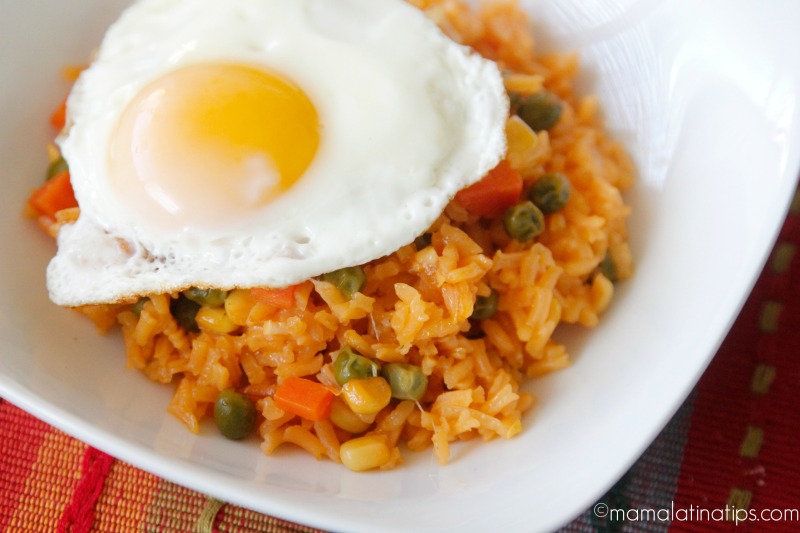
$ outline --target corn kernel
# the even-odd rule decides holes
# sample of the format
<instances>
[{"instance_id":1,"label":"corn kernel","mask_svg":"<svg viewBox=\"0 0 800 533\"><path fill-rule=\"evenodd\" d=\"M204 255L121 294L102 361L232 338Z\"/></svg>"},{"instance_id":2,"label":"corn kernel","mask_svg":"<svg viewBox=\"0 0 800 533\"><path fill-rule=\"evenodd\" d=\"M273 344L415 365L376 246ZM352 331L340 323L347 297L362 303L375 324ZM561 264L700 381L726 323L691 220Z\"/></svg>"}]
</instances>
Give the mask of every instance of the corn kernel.
<instances>
[{"instance_id":1,"label":"corn kernel","mask_svg":"<svg viewBox=\"0 0 800 533\"><path fill-rule=\"evenodd\" d=\"M527 169L535 164L540 155L539 145L539 139L535 132L520 118L516 114L507 120L505 128L507 137L508 148L507 159L510 165L524 176Z\"/></svg>"},{"instance_id":2,"label":"corn kernel","mask_svg":"<svg viewBox=\"0 0 800 533\"><path fill-rule=\"evenodd\" d=\"M195 318L197 325L204 331L223 334L229 333L237 329L238 325L233 322L228 316L223 308L214 308L203 306L198 311Z\"/></svg>"},{"instance_id":3,"label":"corn kernel","mask_svg":"<svg viewBox=\"0 0 800 533\"><path fill-rule=\"evenodd\" d=\"M256 302L251 296L249 289L236 289L229 293L225 300L224 306L225 312L230 320L235 324L241 326L247 325L247 321L251 311Z\"/></svg>"},{"instance_id":4,"label":"corn kernel","mask_svg":"<svg viewBox=\"0 0 800 533\"><path fill-rule=\"evenodd\" d=\"M342 388L342 397L347 405L354 413L361 414L373 414L378 412L389 404L391 397L391 389L387 381L381 377L373 377L364 379L350 379Z\"/></svg>"},{"instance_id":5,"label":"corn kernel","mask_svg":"<svg viewBox=\"0 0 800 533\"><path fill-rule=\"evenodd\" d=\"M350 440L342 444L340 448L340 458L343 464L351 470L358 472L368 470L379 467L388 461L391 457L388 441L385 435L370 435Z\"/></svg>"},{"instance_id":6,"label":"corn kernel","mask_svg":"<svg viewBox=\"0 0 800 533\"><path fill-rule=\"evenodd\" d=\"M52 163L60 158L61 154L59 148L53 143L48 143L47 146L48 163Z\"/></svg>"},{"instance_id":7,"label":"corn kernel","mask_svg":"<svg viewBox=\"0 0 800 533\"><path fill-rule=\"evenodd\" d=\"M591 290L591 302L596 312L600 313L608 307L613 296L614 290L614 286L612 282L601 273L598 273L595 277L592 283Z\"/></svg>"},{"instance_id":8,"label":"corn kernel","mask_svg":"<svg viewBox=\"0 0 800 533\"><path fill-rule=\"evenodd\" d=\"M503 76L504 85L507 91L523 95L531 95L543 89L543 78L541 75L521 74L507 74Z\"/></svg>"},{"instance_id":9,"label":"corn kernel","mask_svg":"<svg viewBox=\"0 0 800 533\"><path fill-rule=\"evenodd\" d=\"M331 411L329 418L332 423L338 427L350 433L361 433L369 429L370 423L363 420L348 407L344 401L337 397L333 402Z\"/></svg>"}]
</instances>

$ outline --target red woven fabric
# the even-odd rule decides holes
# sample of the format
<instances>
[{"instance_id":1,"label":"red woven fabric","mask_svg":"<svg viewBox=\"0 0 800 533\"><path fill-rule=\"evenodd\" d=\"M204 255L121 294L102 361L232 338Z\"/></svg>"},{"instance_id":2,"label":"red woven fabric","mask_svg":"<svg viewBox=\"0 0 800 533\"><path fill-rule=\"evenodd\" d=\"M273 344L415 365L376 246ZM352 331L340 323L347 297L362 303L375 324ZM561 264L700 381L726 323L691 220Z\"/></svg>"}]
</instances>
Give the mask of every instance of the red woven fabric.
<instances>
[{"instance_id":1,"label":"red woven fabric","mask_svg":"<svg viewBox=\"0 0 800 533\"><path fill-rule=\"evenodd\" d=\"M0 410L0 479L3 483L0 487L0 530L4 531L8 530L25 488L26 482L32 472L47 426L44 422L39 421L19 410L5 408Z\"/></svg>"}]
</instances>

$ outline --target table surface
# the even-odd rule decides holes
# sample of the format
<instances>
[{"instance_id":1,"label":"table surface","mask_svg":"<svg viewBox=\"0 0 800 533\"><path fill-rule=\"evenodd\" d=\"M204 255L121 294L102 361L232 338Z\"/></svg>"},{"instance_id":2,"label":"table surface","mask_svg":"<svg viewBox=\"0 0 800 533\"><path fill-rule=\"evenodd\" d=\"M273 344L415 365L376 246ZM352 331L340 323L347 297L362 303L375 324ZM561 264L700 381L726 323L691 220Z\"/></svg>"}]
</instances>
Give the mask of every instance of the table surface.
<instances>
[{"instance_id":1,"label":"table surface","mask_svg":"<svg viewBox=\"0 0 800 533\"><path fill-rule=\"evenodd\" d=\"M699 531L735 529L745 531L800 531L800 463L796 460L800 444L800 357L800 215L800 193L796 195L770 257L740 315L704 375L678 412L632 468L595 504L564 527L564 531ZM0 398L0 531L67 531L75 533L93 531L314 532L318 530L228 504L174 484L118 460L66 435Z\"/></svg>"}]
</instances>

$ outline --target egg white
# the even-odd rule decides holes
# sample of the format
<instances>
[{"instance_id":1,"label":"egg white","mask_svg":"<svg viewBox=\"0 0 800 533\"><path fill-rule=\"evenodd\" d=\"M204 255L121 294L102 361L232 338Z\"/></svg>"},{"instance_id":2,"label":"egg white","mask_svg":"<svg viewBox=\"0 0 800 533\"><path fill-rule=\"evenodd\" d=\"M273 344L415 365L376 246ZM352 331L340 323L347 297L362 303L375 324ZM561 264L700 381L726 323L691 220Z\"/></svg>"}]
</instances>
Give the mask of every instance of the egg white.
<instances>
[{"instance_id":1,"label":"egg white","mask_svg":"<svg viewBox=\"0 0 800 533\"><path fill-rule=\"evenodd\" d=\"M68 125L59 141L82 212L77 222L60 229L57 253L48 268L48 286L53 302L69 306L125 300L140 294L170 292L193 286L228 288L258 286L283 287L341 267L361 264L387 254L410 242L433 222L458 190L478 180L501 159L505 151L504 123L509 106L497 66L445 37L421 12L401 0L139 0L109 29L92 66L82 74L68 100ZM321 145L306 174L287 192L261 210L229 220L165 231L139 206L117 192L107 179L108 143L124 109L146 85L177 68L207 62L227 62L257 66L286 75L304 90L317 109L322 126Z\"/></svg>"}]
</instances>

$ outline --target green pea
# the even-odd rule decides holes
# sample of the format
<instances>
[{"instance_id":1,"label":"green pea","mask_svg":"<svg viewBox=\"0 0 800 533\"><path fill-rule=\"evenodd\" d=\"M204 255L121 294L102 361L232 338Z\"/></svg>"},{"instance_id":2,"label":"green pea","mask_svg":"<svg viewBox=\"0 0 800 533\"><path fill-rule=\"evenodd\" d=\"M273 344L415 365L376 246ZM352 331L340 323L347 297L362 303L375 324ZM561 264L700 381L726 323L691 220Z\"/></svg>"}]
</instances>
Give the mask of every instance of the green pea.
<instances>
[{"instance_id":1,"label":"green pea","mask_svg":"<svg viewBox=\"0 0 800 533\"><path fill-rule=\"evenodd\" d=\"M508 235L515 240L522 242L527 242L543 232L545 228L544 216L539 208L529 201L523 201L509 208L505 211L503 220L505 229Z\"/></svg>"},{"instance_id":2,"label":"green pea","mask_svg":"<svg viewBox=\"0 0 800 533\"><path fill-rule=\"evenodd\" d=\"M618 277L617 270L616 266L610 253L607 253L601 262L598 266L598 271L604 275L608 279L612 282L618 281Z\"/></svg>"},{"instance_id":3,"label":"green pea","mask_svg":"<svg viewBox=\"0 0 800 533\"><path fill-rule=\"evenodd\" d=\"M331 283L337 287L345 298L349 300L357 292L362 291L366 284L366 275L363 269L359 266L353 266L344 268L324 274L319 278L323 281Z\"/></svg>"},{"instance_id":4,"label":"green pea","mask_svg":"<svg viewBox=\"0 0 800 533\"><path fill-rule=\"evenodd\" d=\"M131 306L131 310L137 317L140 316L144 305L150 298L145 297L141 297Z\"/></svg>"},{"instance_id":5,"label":"green pea","mask_svg":"<svg viewBox=\"0 0 800 533\"><path fill-rule=\"evenodd\" d=\"M344 346L339 352L338 356L333 365L334 374L338 384L343 385L351 379L362 379L379 376L380 370L380 366L375 362L359 354L349 346Z\"/></svg>"},{"instance_id":6,"label":"green pea","mask_svg":"<svg viewBox=\"0 0 800 533\"><path fill-rule=\"evenodd\" d=\"M411 400L418 401L424 396L428 386L428 378L418 366L405 363L389 363L382 366L381 375L390 385L392 397L401 400Z\"/></svg>"},{"instance_id":7,"label":"green pea","mask_svg":"<svg viewBox=\"0 0 800 533\"><path fill-rule=\"evenodd\" d=\"M496 314L498 302L498 293L494 290L492 290L489 296L477 296L472 314L470 318L480 320L491 318Z\"/></svg>"},{"instance_id":8,"label":"green pea","mask_svg":"<svg viewBox=\"0 0 800 533\"><path fill-rule=\"evenodd\" d=\"M214 420L221 433L226 437L233 440L239 440L248 436L254 430L257 412L254 403L246 396L231 389L226 389L220 393L214 404Z\"/></svg>"},{"instance_id":9,"label":"green pea","mask_svg":"<svg viewBox=\"0 0 800 533\"><path fill-rule=\"evenodd\" d=\"M193 287L182 292L190 300L202 306L212 307L219 307L223 305L228 293L229 292L217 289L200 289L196 287Z\"/></svg>"},{"instance_id":10,"label":"green pea","mask_svg":"<svg viewBox=\"0 0 800 533\"><path fill-rule=\"evenodd\" d=\"M532 129L537 132L550 129L557 123L561 116L563 109L563 104L555 94L545 91L540 92L529 96L517 104L517 115Z\"/></svg>"},{"instance_id":11,"label":"green pea","mask_svg":"<svg viewBox=\"0 0 800 533\"><path fill-rule=\"evenodd\" d=\"M68 170L68 166L66 161L63 157L59 157L50 163L47 170L46 175L46 181L61 173Z\"/></svg>"},{"instance_id":12,"label":"green pea","mask_svg":"<svg viewBox=\"0 0 800 533\"><path fill-rule=\"evenodd\" d=\"M432 235L430 232L426 232L419 236L415 239L414 244L417 250L421 250L431 245L432 241Z\"/></svg>"},{"instance_id":13,"label":"green pea","mask_svg":"<svg viewBox=\"0 0 800 533\"><path fill-rule=\"evenodd\" d=\"M170 303L170 311L173 316L181 327L188 332L198 332L199 328L196 322L195 318L201 306L201 305L189 299L182 293L181 293L177 299L173 299Z\"/></svg>"},{"instance_id":14,"label":"green pea","mask_svg":"<svg viewBox=\"0 0 800 533\"><path fill-rule=\"evenodd\" d=\"M565 206L569 199L571 191L568 179L561 173L554 172L545 174L535 181L531 187L528 194L530 200L541 210L543 214L550 214L560 210Z\"/></svg>"}]
</instances>

